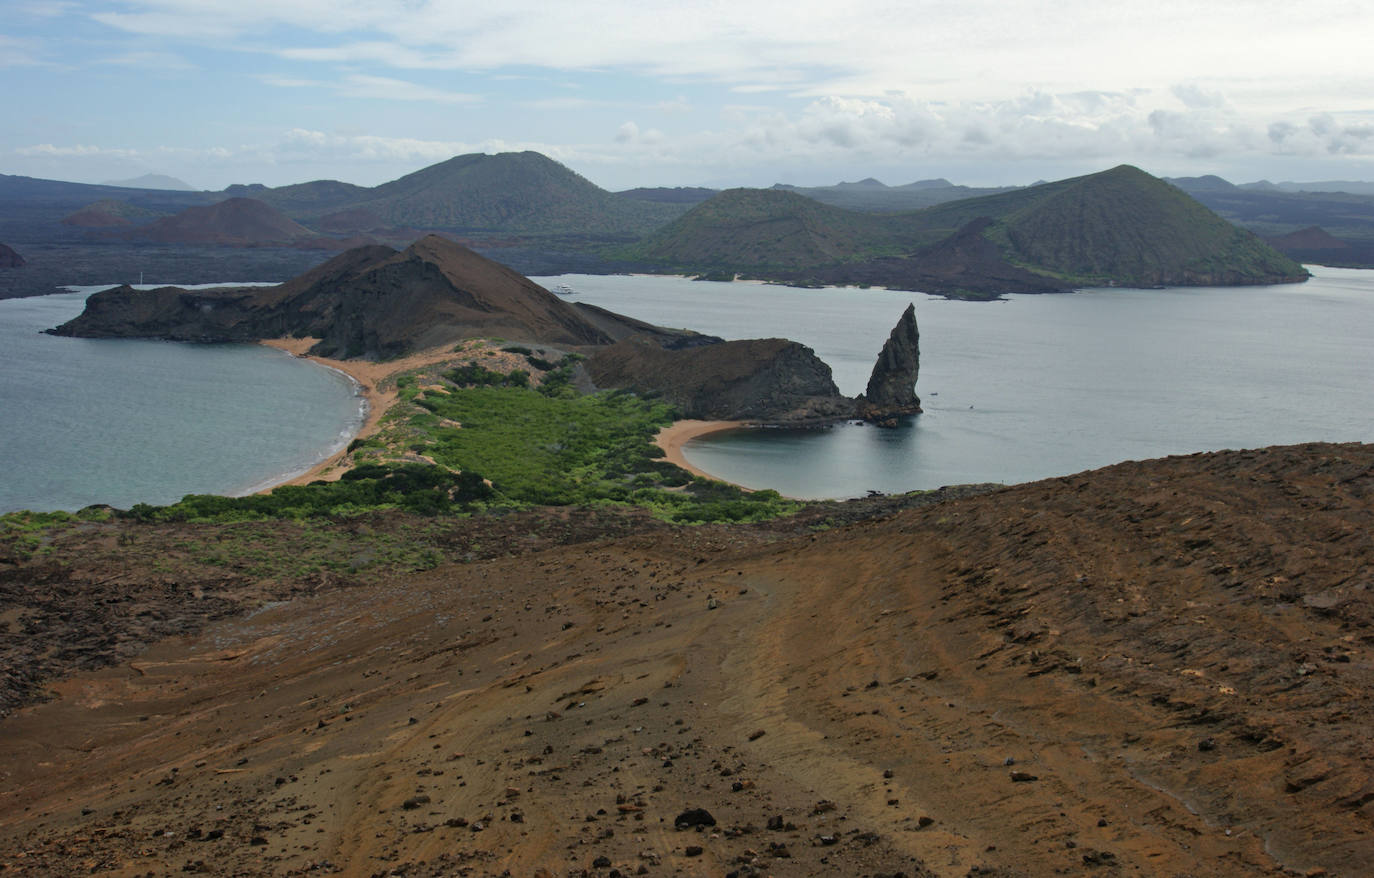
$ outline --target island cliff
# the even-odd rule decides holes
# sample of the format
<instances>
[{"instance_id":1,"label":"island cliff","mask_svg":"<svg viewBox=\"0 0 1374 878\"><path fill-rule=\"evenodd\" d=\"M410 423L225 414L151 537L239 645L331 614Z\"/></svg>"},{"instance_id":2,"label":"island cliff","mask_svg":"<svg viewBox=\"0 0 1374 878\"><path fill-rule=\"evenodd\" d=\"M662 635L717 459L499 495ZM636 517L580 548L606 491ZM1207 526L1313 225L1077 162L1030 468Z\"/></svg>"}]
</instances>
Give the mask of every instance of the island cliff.
<instances>
[{"instance_id":1,"label":"island cliff","mask_svg":"<svg viewBox=\"0 0 1374 878\"><path fill-rule=\"evenodd\" d=\"M656 393L674 405L683 417L707 420L734 420L796 423L835 420L855 416L855 402L841 395L833 381L830 367L818 358L812 349L796 342L778 338L731 341L682 350L667 350L637 336L596 352L587 363L589 373L597 386L622 388L641 393Z\"/></svg>"}]
</instances>

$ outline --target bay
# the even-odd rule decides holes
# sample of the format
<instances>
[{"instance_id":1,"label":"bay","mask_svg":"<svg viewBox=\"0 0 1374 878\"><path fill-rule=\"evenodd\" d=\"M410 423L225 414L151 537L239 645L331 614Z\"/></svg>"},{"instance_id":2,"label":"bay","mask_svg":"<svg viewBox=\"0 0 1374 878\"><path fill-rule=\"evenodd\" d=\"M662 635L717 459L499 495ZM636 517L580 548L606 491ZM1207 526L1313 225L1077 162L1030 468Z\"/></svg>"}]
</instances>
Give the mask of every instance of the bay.
<instances>
[{"instance_id":1,"label":"bay","mask_svg":"<svg viewBox=\"0 0 1374 878\"><path fill-rule=\"evenodd\" d=\"M859 496L869 489L894 492L976 482L1012 483L1071 473L1131 459L1309 441L1374 441L1374 271L1312 267L1315 276L1304 284L1257 287L1086 290L1064 295L1016 296L990 303L961 302L906 292L849 288L806 290L751 283L711 283L673 277L567 275L539 282L573 289L571 297L663 325L687 327L729 338L782 336L804 342L831 366L842 393L861 393L879 349L908 302L915 302L921 333L921 372L917 387L925 412L892 429L847 425L817 430L743 430L696 439L684 451L690 463L729 481L804 498Z\"/></svg>"},{"instance_id":2,"label":"bay","mask_svg":"<svg viewBox=\"0 0 1374 878\"><path fill-rule=\"evenodd\" d=\"M170 504L188 493L243 494L301 473L341 448L362 424L362 401L351 378L265 346L184 344L158 341L71 339L41 333L81 312L86 295L104 287L84 287L70 293L0 301L0 459L6 471L0 482L0 511L74 509L98 502L126 508L136 503Z\"/></svg>"}]
</instances>

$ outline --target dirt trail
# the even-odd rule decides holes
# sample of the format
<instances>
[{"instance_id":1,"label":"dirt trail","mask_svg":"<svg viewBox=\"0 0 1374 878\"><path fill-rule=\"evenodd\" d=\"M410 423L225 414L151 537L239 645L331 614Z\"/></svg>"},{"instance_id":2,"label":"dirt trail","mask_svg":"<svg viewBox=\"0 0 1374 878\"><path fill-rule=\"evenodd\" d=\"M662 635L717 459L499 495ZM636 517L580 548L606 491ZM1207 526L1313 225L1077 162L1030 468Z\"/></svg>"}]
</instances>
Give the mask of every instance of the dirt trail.
<instances>
[{"instance_id":1,"label":"dirt trail","mask_svg":"<svg viewBox=\"0 0 1374 878\"><path fill-rule=\"evenodd\" d=\"M649 874L750 875L1363 875L1374 858L1369 809L1374 808L1374 662L1370 630L1374 553L1374 446L1343 445L1223 453L1112 467L782 540L725 529L662 530L431 570L293 600L157 645L130 663L63 681L59 698L5 718L0 742L0 865L6 874L212 874L484 875ZM708 811L715 825L675 827L694 807Z\"/></svg>"}]
</instances>

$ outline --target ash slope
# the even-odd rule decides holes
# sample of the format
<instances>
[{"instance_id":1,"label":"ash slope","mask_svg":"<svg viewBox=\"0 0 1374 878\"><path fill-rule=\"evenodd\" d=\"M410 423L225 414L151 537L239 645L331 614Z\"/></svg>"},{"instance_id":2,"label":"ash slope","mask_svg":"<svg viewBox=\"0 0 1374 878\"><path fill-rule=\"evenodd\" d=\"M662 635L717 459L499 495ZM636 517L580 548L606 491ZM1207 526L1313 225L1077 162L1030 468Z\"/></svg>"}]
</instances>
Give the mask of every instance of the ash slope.
<instances>
[{"instance_id":1,"label":"ash slope","mask_svg":"<svg viewBox=\"0 0 1374 878\"><path fill-rule=\"evenodd\" d=\"M1374 601L1363 573L1374 565L1374 445L1312 445L1133 462L808 534L754 528L659 530L356 584L213 625L201 638L163 642L125 666L76 676L56 687L57 699L10 716L0 737L0 861L15 874L65 874L91 870L259 874L336 868L346 874L472 875L636 872L817 874L1000 875L1204 874L1221 875L1364 874L1371 859ZM62 575L87 575L96 589L138 568L97 569L81 559ZM705 808L718 823L702 831L673 825L688 808ZM116 533L69 535L109 543ZM9 570L10 583L44 572Z\"/></svg>"}]
</instances>

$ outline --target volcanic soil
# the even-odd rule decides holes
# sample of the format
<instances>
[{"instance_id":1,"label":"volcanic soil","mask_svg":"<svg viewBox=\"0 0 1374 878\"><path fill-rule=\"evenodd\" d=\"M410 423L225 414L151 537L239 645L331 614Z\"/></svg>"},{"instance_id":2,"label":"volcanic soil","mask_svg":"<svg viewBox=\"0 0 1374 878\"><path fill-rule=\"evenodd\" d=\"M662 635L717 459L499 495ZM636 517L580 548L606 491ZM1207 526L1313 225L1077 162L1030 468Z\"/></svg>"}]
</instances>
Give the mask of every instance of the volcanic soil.
<instances>
[{"instance_id":1,"label":"volcanic soil","mask_svg":"<svg viewBox=\"0 0 1374 878\"><path fill-rule=\"evenodd\" d=\"M826 529L818 518L761 528L587 528L495 557L319 587L154 643L118 664L49 682L52 699L18 709L0 723L0 873L27 875L306 874L393 875L1369 875L1374 715L1374 445L1312 445L1136 462L910 509L870 504L860 521ZM39 567L11 558L4 578L11 586Z\"/></svg>"}]
</instances>

